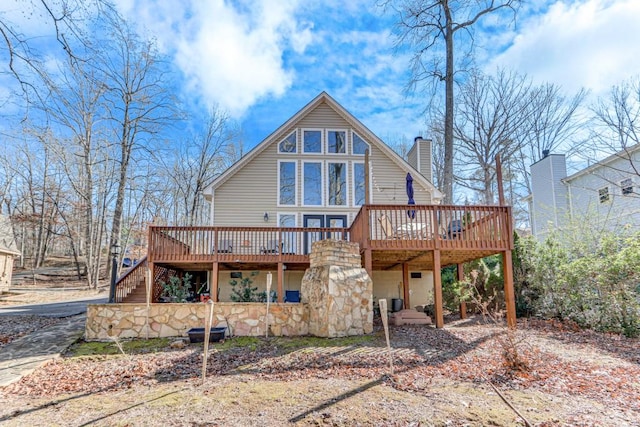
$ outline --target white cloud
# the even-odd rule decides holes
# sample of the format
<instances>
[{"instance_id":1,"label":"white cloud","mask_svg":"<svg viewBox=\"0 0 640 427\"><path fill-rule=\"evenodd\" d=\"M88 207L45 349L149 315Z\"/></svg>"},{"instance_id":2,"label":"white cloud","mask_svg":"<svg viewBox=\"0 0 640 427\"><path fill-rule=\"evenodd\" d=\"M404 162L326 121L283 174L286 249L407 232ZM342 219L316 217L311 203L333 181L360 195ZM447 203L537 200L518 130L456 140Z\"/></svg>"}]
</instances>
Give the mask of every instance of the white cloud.
<instances>
[{"instance_id":1,"label":"white cloud","mask_svg":"<svg viewBox=\"0 0 640 427\"><path fill-rule=\"evenodd\" d=\"M640 14L640 1L634 0L585 0L583 1L556 1L548 10L546 14L533 16L524 20L513 43L506 51L494 58L489 67L492 71L497 66L512 68L528 74L539 82L549 82L559 84L569 91L575 91L582 87L589 88L596 94L606 92L612 85L617 84L640 71L640 59L637 42L640 38L640 27L636 19Z\"/></svg>"},{"instance_id":2,"label":"white cloud","mask_svg":"<svg viewBox=\"0 0 640 427\"><path fill-rule=\"evenodd\" d=\"M293 80L292 71L285 68L282 57L288 49L301 54L312 41L311 25L307 22L299 22L296 15L297 1L251 1L229 2L221 0L177 2L170 0L151 2L138 0L134 8L130 0L121 0L119 5L122 11L156 36L160 47L174 56L175 62L185 76L191 94L202 97L205 103L216 102L233 116L239 117L260 98L271 95L280 96L289 88Z\"/></svg>"}]
</instances>

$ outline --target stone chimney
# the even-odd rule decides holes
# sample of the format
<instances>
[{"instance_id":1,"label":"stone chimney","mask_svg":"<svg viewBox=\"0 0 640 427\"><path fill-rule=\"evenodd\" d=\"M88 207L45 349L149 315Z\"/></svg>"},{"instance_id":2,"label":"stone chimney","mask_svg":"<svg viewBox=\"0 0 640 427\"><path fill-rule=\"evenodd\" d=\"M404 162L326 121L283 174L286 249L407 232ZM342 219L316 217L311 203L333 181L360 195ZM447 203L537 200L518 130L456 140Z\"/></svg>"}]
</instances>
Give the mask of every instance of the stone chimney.
<instances>
[{"instance_id":1,"label":"stone chimney","mask_svg":"<svg viewBox=\"0 0 640 427\"><path fill-rule=\"evenodd\" d=\"M310 258L310 268L306 270L301 286L302 302L308 304L309 310L309 334L321 337L340 337L367 334L373 332L373 305L372 282L365 269L361 267L361 258L358 244L340 240L327 239L313 243Z\"/></svg>"},{"instance_id":2,"label":"stone chimney","mask_svg":"<svg viewBox=\"0 0 640 427\"><path fill-rule=\"evenodd\" d=\"M414 140L414 143L407 155L407 159L410 165L416 169L426 178L431 182L433 182L432 175L432 141L429 139L425 139L418 135Z\"/></svg>"}]
</instances>

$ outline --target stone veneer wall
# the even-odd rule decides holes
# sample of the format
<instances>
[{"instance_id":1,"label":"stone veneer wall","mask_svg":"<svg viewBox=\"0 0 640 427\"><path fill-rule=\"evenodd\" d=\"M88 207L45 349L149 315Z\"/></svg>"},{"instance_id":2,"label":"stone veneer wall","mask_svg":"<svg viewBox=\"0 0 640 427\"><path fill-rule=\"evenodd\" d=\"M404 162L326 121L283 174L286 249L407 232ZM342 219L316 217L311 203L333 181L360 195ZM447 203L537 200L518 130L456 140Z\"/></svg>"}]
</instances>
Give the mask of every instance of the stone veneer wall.
<instances>
[{"instance_id":1,"label":"stone veneer wall","mask_svg":"<svg viewBox=\"0 0 640 427\"><path fill-rule=\"evenodd\" d=\"M187 336L187 331L194 327L203 328L207 312L205 303L163 303L161 304L151 304L149 308L149 328L147 328L147 304L96 304L88 306L85 336L86 341L102 341L109 340L113 337L124 338L143 338L148 337L153 338L160 337ZM228 326L227 334L238 336L265 336L265 325L266 303L214 303L213 327ZM270 335L279 336L308 335L308 310L305 304L290 303L282 304L274 303L269 306L269 323Z\"/></svg>"},{"instance_id":2,"label":"stone veneer wall","mask_svg":"<svg viewBox=\"0 0 640 427\"><path fill-rule=\"evenodd\" d=\"M302 280L301 291L302 302L308 304L309 310L309 323L308 330L311 335L323 337L339 337L364 334L373 332L373 320L372 281L365 269L361 267L361 260L358 243L329 239L313 243L310 258L310 268L306 271Z\"/></svg>"}]
</instances>

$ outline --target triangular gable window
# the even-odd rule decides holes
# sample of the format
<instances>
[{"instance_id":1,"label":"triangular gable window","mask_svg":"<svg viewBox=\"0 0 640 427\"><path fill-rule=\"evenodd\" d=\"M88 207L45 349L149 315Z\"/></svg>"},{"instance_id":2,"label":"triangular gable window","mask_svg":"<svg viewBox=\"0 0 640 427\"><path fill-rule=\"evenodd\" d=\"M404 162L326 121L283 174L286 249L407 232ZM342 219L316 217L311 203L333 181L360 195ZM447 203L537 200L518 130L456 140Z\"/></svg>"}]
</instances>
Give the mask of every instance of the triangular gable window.
<instances>
[{"instance_id":1,"label":"triangular gable window","mask_svg":"<svg viewBox=\"0 0 640 427\"><path fill-rule=\"evenodd\" d=\"M289 136L279 143L279 152L282 153L297 153L296 133L294 130Z\"/></svg>"},{"instance_id":2,"label":"triangular gable window","mask_svg":"<svg viewBox=\"0 0 640 427\"><path fill-rule=\"evenodd\" d=\"M364 155L366 149L369 149L369 144L366 142L358 135L354 132L352 135L352 143L353 147L352 148L353 154L360 155Z\"/></svg>"}]
</instances>

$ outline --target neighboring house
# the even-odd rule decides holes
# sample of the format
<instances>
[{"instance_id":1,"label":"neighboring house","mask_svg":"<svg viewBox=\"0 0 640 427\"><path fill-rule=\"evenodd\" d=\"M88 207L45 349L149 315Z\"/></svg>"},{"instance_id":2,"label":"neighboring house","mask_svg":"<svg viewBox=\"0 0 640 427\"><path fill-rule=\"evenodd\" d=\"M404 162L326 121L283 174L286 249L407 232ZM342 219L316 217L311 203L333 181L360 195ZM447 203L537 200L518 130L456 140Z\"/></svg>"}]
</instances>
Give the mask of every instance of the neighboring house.
<instances>
[{"instance_id":1,"label":"neighboring house","mask_svg":"<svg viewBox=\"0 0 640 427\"><path fill-rule=\"evenodd\" d=\"M565 156L560 154L551 154L545 153L545 157L531 166L531 176L532 192L527 198L529 208L532 233L538 240L542 240L548 236L550 231L561 230L569 225L572 221L576 223L588 223L590 228L598 228L615 232L628 226L640 231L640 143L624 151L619 152L567 177Z\"/></svg>"},{"instance_id":2,"label":"neighboring house","mask_svg":"<svg viewBox=\"0 0 640 427\"><path fill-rule=\"evenodd\" d=\"M12 226L10 219L6 216L0 214L0 294L8 291L11 284L14 257L20 256L20 252L17 249Z\"/></svg>"},{"instance_id":3,"label":"neighboring house","mask_svg":"<svg viewBox=\"0 0 640 427\"><path fill-rule=\"evenodd\" d=\"M206 191L206 196L211 204L211 225L219 226L336 227L349 227L365 201L365 150L369 150L371 204L407 204L406 175L412 173L416 204L438 204L444 195L431 184L431 141L417 137L409 153L410 165L324 91L251 151L218 177ZM377 298L401 298L398 289L402 281L401 272L381 272L374 272L374 293ZM411 284L412 304L425 304L431 302L432 277L430 272L414 272ZM287 271L284 276L287 287L299 288L304 271ZM312 234L303 244L307 254L314 239ZM284 251L296 252L299 248L285 246ZM224 287L220 298L226 298Z\"/></svg>"}]
</instances>

